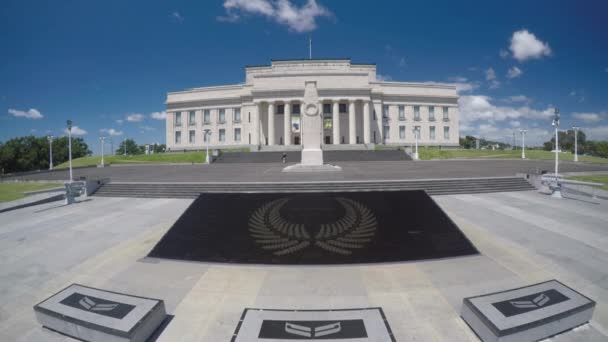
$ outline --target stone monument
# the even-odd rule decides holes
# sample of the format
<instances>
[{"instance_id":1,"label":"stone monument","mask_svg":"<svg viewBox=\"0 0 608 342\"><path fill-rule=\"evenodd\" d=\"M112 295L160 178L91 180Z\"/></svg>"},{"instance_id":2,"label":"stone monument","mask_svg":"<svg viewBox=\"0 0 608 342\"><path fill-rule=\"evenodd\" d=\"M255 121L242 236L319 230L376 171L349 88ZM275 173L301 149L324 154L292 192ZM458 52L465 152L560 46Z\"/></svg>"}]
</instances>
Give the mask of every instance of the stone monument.
<instances>
[{"instance_id":1,"label":"stone monument","mask_svg":"<svg viewBox=\"0 0 608 342\"><path fill-rule=\"evenodd\" d=\"M301 163L283 168L283 172L304 172L327 171L341 171L340 167L323 163L323 152L321 148L323 119L322 119L317 90L317 85L315 81L306 81L303 103L303 110L301 130L302 142L303 145Z\"/></svg>"}]
</instances>

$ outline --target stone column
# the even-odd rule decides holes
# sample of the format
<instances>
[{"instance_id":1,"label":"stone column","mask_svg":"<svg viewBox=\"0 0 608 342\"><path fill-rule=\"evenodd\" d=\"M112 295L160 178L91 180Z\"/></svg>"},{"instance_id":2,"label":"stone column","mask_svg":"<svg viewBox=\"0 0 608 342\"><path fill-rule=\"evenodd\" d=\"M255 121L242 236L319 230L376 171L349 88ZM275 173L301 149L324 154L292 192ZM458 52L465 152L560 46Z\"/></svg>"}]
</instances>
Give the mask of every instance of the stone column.
<instances>
[{"instance_id":1,"label":"stone column","mask_svg":"<svg viewBox=\"0 0 608 342\"><path fill-rule=\"evenodd\" d=\"M274 120L275 112L275 106L274 102L269 102L268 107L268 145L270 146L275 144L274 140L275 136L275 124Z\"/></svg>"},{"instance_id":2,"label":"stone column","mask_svg":"<svg viewBox=\"0 0 608 342\"><path fill-rule=\"evenodd\" d=\"M254 105L252 111L252 116L250 122L251 127L252 129L251 144L255 145L259 145L260 143L260 117L259 113L261 112L260 110L260 106L262 106L258 103L254 103Z\"/></svg>"},{"instance_id":3,"label":"stone column","mask_svg":"<svg viewBox=\"0 0 608 342\"><path fill-rule=\"evenodd\" d=\"M355 106L355 102L351 100L350 102L349 100L349 144L356 144L356 125Z\"/></svg>"},{"instance_id":4,"label":"stone column","mask_svg":"<svg viewBox=\"0 0 608 342\"><path fill-rule=\"evenodd\" d=\"M370 103L368 100L364 100L363 103L363 140L365 144L369 144L371 142L370 135L371 134L370 129Z\"/></svg>"},{"instance_id":5,"label":"stone column","mask_svg":"<svg viewBox=\"0 0 608 342\"><path fill-rule=\"evenodd\" d=\"M334 101L333 104L333 121L332 125L333 129L333 144L335 145L340 144L340 122L339 105L339 101Z\"/></svg>"},{"instance_id":6,"label":"stone column","mask_svg":"<svg viewBox=\"0 0 608 342\"><path fill-rule=\"evenodd\" d=\"M291 103L287 101L284 105L284 145L291 145Z\"/></svg>"}]
</instances>

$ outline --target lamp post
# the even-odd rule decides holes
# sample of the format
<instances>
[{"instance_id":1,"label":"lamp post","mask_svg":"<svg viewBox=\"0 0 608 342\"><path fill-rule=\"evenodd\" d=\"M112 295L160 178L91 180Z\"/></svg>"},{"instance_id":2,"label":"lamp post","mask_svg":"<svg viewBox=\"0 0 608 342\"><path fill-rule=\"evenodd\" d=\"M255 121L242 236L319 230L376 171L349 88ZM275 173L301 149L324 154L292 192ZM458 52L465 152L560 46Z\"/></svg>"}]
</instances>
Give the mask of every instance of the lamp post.
<instances>
[{"instance_id":1,"label":"lamp post","mask_svg":"<svg viewBox=\"0 0 608 342\"><path fill-rule=\"evenodd\" d=\"M70 184L73 180L72 159L71 137L72 124L72 120L67 120L68 138L68 147L69 167L69 178Z\"/></svg>"},{"instance_id":2,"label":"lamp post","mask_svg":"<svg viewBox=\"0 0 608 342\"><path fill-rule=\"evenodd\" d=\"M419 159L418 148L418 140L419 128L417 127L416 126L413 130L413 132L415 136L415 151L413 157L414 160L418 160Z\"/></svg>"},{"instance_id":3,"label":"lamp post","mask_svg":"<svg viewBox=\"0 0 608 342\"><path fill-rule=\"evenodd\" d=\"M577 138L579 127L573 126L572 128L574 132L575 141L574 150L574 162L578 162L577 145Z\"/></svg>"},{"instance_id":4,"label":"lamp post","mask_svg":"<svg viewBox=\"0 0 608 342\"><path fill-rule=\"evenodd\" d=\"M52 148L53 138L55 138L51 135L48 135L47 138L48 141L50 146L49 154L49 170L53 170L53 152Z\"/></svg>"},{"instance_id":5,"label":"lamp post","mask_svg":"<svg viewBox=\"0 0 608 342\"><path fill-rule=\"evenodd\" d=\"M106 137L103 136L99 138L101 143L101 167L104 167L104 146Z\"/></svg>"},{"instance_id":6,"label":"lamp post","mask_svg":"<svg viewBox=\"0 0 608 342\"><path fill-rule=\"evenodd\" d=\"M559 121L560 117L558 108L554 108L554 118L552 124L555 128L555 172L554 176L555 178L555 182L552 193L552 197L562 198L561 193L561 187L558 180L558 170L559 154L558 156L559 146L558 137Z\"/></svg>"},{"instance_id":7,"label":"lamp post","mask_svg":"<svg viewBox=\"0 0 608 342\"><path fill-rule=\"evenodd\" d=\"M210 164L209 147L209 137L211 134L211 130L209 129L205 129L204 132L204 137L206 144L206 163L209 164Z\"/></svg>"},{"instance_id":8,"label":"lamp post","mask_svg":"<svg viewBox=\"0 0 608 342\"><path fill-rule=\"evenodd\" d=\"M521 158L523 159L527 158L525 156L525 133L528 131L521 129L520 128L520 132L522 137L522 154Z\"/></svg>"},{"instance_id":9,"label":"lamp post","mask_svg":"<svg viewBox=\"0 0 608 342\"><path fill-rule=\"evenodd\" d=\"M128 155L127 154L127 140L125 137L124 142L124 156Z\"/></svg>"}]
</instances>

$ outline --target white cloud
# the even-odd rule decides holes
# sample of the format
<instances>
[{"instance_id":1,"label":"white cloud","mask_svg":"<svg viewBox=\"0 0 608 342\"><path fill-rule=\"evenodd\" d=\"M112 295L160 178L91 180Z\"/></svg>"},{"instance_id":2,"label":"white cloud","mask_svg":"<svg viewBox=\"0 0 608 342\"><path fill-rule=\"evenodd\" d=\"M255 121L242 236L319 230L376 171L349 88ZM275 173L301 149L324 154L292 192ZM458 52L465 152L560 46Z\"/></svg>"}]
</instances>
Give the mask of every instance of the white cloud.
<instances>
[{"instance_id":1,"label":"white cloud","mask_svg":"<svg viewBox=\"0 0 608 342\"><path fill-rule=\"evenodd\" d=\"M608 140L608 125L603 125L605 126L582 127L581 126L581 130L585 133L588 140L599 140L604 141Z\"/></svg>"},{"instance_id":2,"label":"white cloud","mask_svg":"<svg viewBox=\"0 0 608 342\"><path fill-rule=\"evenodd\" d=\"M455 86L458 93L461 94L459 93L469 92L478 88L479 88L479 83L477 82L459 82L447 83L443 83L432 81L426 81L421 83L436 85L451 85Z\"/></svg>"},{"instance_id":3,"label":"white cloud","mask_svg":"<svg viewBox=\"0 0 608 342\"><path fill-rule=\"evenodd\" d=\"M32 108L27 111L25 111L14 109L8 109L8 113L13 116L16 117L23 117L29 119L42 119L44 116L36 109Z\"/></svg>"},{"instance_id":4,"label":"white cloud","mask_svg":"<svg viewBox=\"0 0 608 342\"><path fill-rule=\"evenodd\" d=\"M392 81L392 77L390 75L386 75L378 74L377 72L376 76L376 80L380 82L391 81Z\"/></svg>"},{"instance_id":5,"label":"white cloud","mask_svg":"<svg viewBox=\"0 0 608 342\"><path fill-rule=\"evenodd\" d=\"M521 122L517 120L516 120L509 122L509 125L512 127L516 128L521 126Z\"/></svg>"},{"instance_id":6,"label":"white cloud","mask_svg":"<svg viewBox=\"0 0 608 342\"><path fill-rule=\"evenodd\" d=\"M155 128L150 126L144 125L138 127L141 129L139 130L143 132L144 131L153 131L157 129Z\"/></svg>"},{"instance_id":7,"label":"white cloud","mask_svg":"<svg viewBox=\"0 0 608 342\"><path fill-rule=\"evenodd\" d=\"M108 129L104 128L99 130L101 131L99 132L106 134L107 134L110 136L119 136L123 135L123 133L122 131L118 131L113 128Z\"/></svg>"},{"instance_id":8,"label":"white cloud","mask_svg":"<svg viewBox=\"0 0 608 342\"><path fill-rule=\"evenodd\" d=\"M154 112L150 114L150 116L152 119L159 120L166 120L166 112L164 111L160 111L162 112Z\"/></svg>"},{"instance_id":9,"label":"white cloud","mask_svg":"<svg viewBox=\"0 0 608 342\"><path fill-rule=\"evenodd\" d=\"M182 23L184 20L183 16L179 13L179 12L175 11L170 14L170 18L179 23Z\"/></svg>"},{"instance_id":10,"label":"white cloud","mask_svg":"<svg viewBox=\"0 0 608 342\"><path fill-rule=\"evenodd\" d=\"M74 136L82 136L87 134L87 131L77 126L72 126L71 133ZM66 127L64 130L65 135L66 134L68 134L68 130Z\"/></svg>"},{"instance_id":11,"label":"white cloud","mask_svg":"<svg viewBox=\"0 0 608 342\"><path fill-rule=\"evenodd\" d=\"M509 57L509 53L508 51L504 49L500 49L499 54L501 58L505 59Z\"/></svg>"},{"instance_id":12,"label":"white cloud","mask_svg":"<svg viewBox=\"0 0 608 342\"><path fill-rule=\"evenodd\" d=\"M537 39L536 36L525 29L514 32L511 39L510 49L514 58L521 62L531 59L537 59L551 55L551 50L548 44Z\"/></svg>"},{"instance_id":13,"label":"white cloud","mask_svg":"<svg viewBox=\"0 0 608 342\"><path fill-rule=\"evenodd\" d=\"M134 113L134 114L127 115L126 120L129 122L140 122L144 120L144 115L138 113Z\"/></svg>"},{"instance_id":14,"label":"white cloud","mask_svg":"<svg viewBox=\"0 0 608 342\"><path fill-rule=\"evenodd\" d=\"M219 21L236 22L241 18L241 14L260 15L286 26L291 30L297 32L310 32L317 28L316 17L333 17L332 13L322 5L317 4L316 0L308 0L304 5L300 6L293 4L288 0L280 0L276 1L264 0L225 0L223 5L226 11L226 16L221 16L217 18Z\"/></svg>"},{"instance_id":15,"label":"white cloud","mask_svg":"<svg viewBox=\"0 0 608 342\"><path fill-rule=\"evenodd\" d=\"M507 77L511 79L519 77L523 74L523 71L516 66L514 66L510 68L507 73Z\"/></svg>"},{"instance_id":16,"label":"white cloud","mask_svg":"<svg viewBox=\"0 0 608 342\"><path fill-rule=\"evenodd\" d=\"M521 119L531 119L535 120L544 119L550 119L553 115L553 109L549 108L542 110L533 109L526 105L518 107L502 106L492 105L490 97L481 95L473 95L469 96L461 96L459 99L459 104L461 116L461 122L470 123L478 121L488 121L492 122L501 121Z\"/></svg>"},{"instance_id":17,"label":"white cloud","mask_svg":"<svg viewBox=\"0 0 608 342\"><path fill-rule=\"evenodd\" d=\"M603 111L603 112L596 113L590 112L573 112L572 117L578 120L580 120L586 123L596 123L603 120L607 115L608 117L608 112Z\"/></svg>"},{"instance_id":18,"label":"white cloud","mask_svg":"<svg viewBox=\"0 0 608 342\"><path fill-rule=\"evenodd\" d=\"M496 74L493 68L489 68L484 71L486 79L489 83L489 88L491 89L495 89L499 87L500 86L500 82L497 79Z\"/></svg>"}]
</instances>

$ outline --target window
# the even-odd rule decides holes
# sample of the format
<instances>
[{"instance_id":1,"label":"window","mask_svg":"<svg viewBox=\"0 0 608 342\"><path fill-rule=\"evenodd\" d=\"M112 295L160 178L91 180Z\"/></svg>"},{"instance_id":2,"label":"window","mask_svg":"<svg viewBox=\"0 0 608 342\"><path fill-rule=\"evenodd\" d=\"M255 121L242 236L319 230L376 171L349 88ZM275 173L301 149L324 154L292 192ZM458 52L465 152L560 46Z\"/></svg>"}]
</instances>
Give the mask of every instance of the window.
<instances>
[{"instance_id":1,"label":"window","mask_svg":"<svg viewBox=\"0 0 608 342\"><path fill-rule=\"evenodd\" d=\"M443 107L443 121L449 121L449 118L448 107Z\"/></svg>"},{"instance_id":2,"label":"window","mask_svg":"<svg viewBox=\"0 0 608 342\"><path fill-rule=\"evenodd\" d=\"M189 114L188 122L190 126L196 125L195 115L195 111L190 111Z\"/></svg>"},{"instance_id":3,"label":"window","mask_svg":"<svg viewBox=\"0 0 608 342\"><path fill-rule=\"evenodd\" d=\"M180 126L182 125L181 116L181 112L176 112L175 115L175 126Z\"/></svg>"},{"instance_id":4,"label":"window","mask_svg":"<svg viewBox=\"0 0 608 342\"><path fill-rule=\"evenodd\" d=\"M430 140L435 140L435 126L430 126L429 129L429 136Z\"/></svg>"},{"instance_id":5,"label":"window","mask_svg":"<svg viewBox=\"0 0 608 342\"><path fill-rule=\"evenodd\" d=\"M235 128L234 131L234 141L236 142L240 142L241 140L241 128Z\"/></svg>"},{"instance_id":6,"label":"window","mask_svg":"<svg viewBox=\"0 0 608 342\"><path fill-rule=\"evenodd\" d=\"M233 113L233 121L236 123L240 123L241 121L241 109L239 108L234 108Z\"/></svg>"},{"instance_id":7,"label":"window","mask_svg":"<svg viewBox=\"0 0 608 342\"><path fill-rule=\"evenodd\" d=\"M218 120L219 123L225 123L225 109L219 109Z\"/></svg>"},{"instance_id":8,"label":"window","mask_svg":"<svg viewBox=\"0 0 608 342\"><path fill-rule=\"evenodd\" d=\"M421 127L419 126L415 126L414 128L415 138L416 136L419 140L421 136Z\"/></svg>"},{"instance_id":9,"label":"window","mask_svg":"<svg viewBox=\"0 0 608 342\"><path fill-rule=\"evenodd\" d=\"M176 131L175 134L175 144L181 144L181 133L180 131Z\"/></svg>"},{"instance_id":10,"label":"window","mask_svg":"<svg viewBox=\"0 0 608 342\"><path fill-rule=\"evenodd\" d=\"M375 122L376 118L376 112L374 108L373 113L373 119Z\"/></svg>"},{"instance_id":11,"label":"window","mask_svg":"<svg viewBox=\"0 0 608 342\"><path fill-rule=\"evenodd\" d=\"M399 126L399 137L401 140L405 139L406 129L406 127L404 126Z\"/></svg>"},{"instance_id":12,"label":"window","mask_svg":"<svg viewBox=\"0 0 608 342\"><path fill-rule=\"evenodd\" d=\"M204 131L203 132L203 142L207 143L209 139L209 134L205 134L207 133Z\"/></svg>"},{"instance_id":13,"label":"window","mask_svg":"<svg viewBox=\"0 0 608 342\"><path fill-rule=\"evenodd\" d=\"M221 142L225 142L225 129L219 129L219 141Z\"/></svg>"},{"instance_id":14,"label":"window","mask_svg":"<svg viewBox=\"0 0 608 342\"><path fill-rule=\"evenodd\" d=\"M323 113L324 115L329 114L331 114L332 110L332 105L329 103L324 103L323 106Z\"/></svg>"},{"instance_id":15,"label":"window","mask_svg":"<svg viewBox=\"0 0 608 342\"><path fill-rule=\"evenodd\" d=\"M333 125L332 127L333 122L331 118L325 118L323 123L324 127L324 129L332 129Z\"/></svg>"},{"instance_id":16,"label":"window","mask_svg":"<svg viewBox=\"0 0 608 342\"><path fill-rule=\"evenodd\" d=\"M210 124L210 110L207 109L203 111L204 120L203 118L204 125L205 124Z\"/></svg>"},{"instance_id":17,"label":"window","mask_svg":"<svg viewBox=\"0 0 608 342\"><path fill-rule=\"evenodd\" d=\"M194 144L195 142L195 132L194 130L190 130L189 133L189 142L190 144Z\"/></svg>"},{"instance_id":18,"label":"window","mask_svg":"<svg viewBox=\"0 0 608 342\"><path fill-rule=\"evenodd\" d=\"M347 108L347 104L345 103L340 103L339 106L339 113L347 113L348 109Z\"/></svg>"},{"instance_id":19,"label":"window","mask_svg":"<svg viewBox=\"0 0 608 342\"><path fill-rule=\"evenodd\" d=\"M383 109L382 114L383 112L383 118L388 118L389 116L389 106L387 105L383 105Z\"/></svg>"},{"instance_id":20,"label":"window","mask_svg":"<svg viewBox=\"0 0 608 342\"><path fill-rule=\"evenodd\" d=\"M390 139L390 126L385 126L387 125L383 126L383 137L385 141Z\"/></svg>"},{"instance_id":21,"label":"window","mask_svg":"<svg viewBox=\"0 0 608 342\"><path fill-rule=\"evenodd\" d=\"M292 107L292 114L300 114L300 104L293 104Z\"/></svg>"},{"instance_id":22,"label":"window","mask_svg":"<svg viewBox=\"0 0 608 342\"><path fill-rule=\"evenodd\" d=\"M434 108L435 107L431 106L429 108L429 121L435 121Z\"/></svg>"},{"instance_id":23,"label":"window","mask_svg":"<svg viewBox=\"0 0 608 342\"><path fill-rule=\"evenodd\" d=\"M414 120L416 121L420 121L420 106L414 106Z\"/></svg>"},{"instance_id":24,"label":"window","mask_svg":"<svg viewBox=\"0 0 608 342\"><path fill-rule=\"evenodd\" d=\"M405 121L405 112L404 108L405 109L403 105L399 105L399 120L401 121Z\"/></svg>"},{"instance_id":25,"label":"window","mask_svg":"<svg viewBox=\"0 0 608 342\"><path fill-rule=\"evenodd\" d=\"M284 114L285 112L285 105L283 104L279 104L278 106L277 104L277 109L276 114Z\"/></svg>"},{"instance_id":26,"label":"window","mask_svg":"<svg viewBox=\"0 0 608 342\"><path fill-rule=\"evenodd\" d=\"M444 132L444 138L445 140L449 140L450 138L449 131L449 127L445 126L447 127L444 127L443 132L444 130L443 134Z\"/></svg>"}]
</instances>

